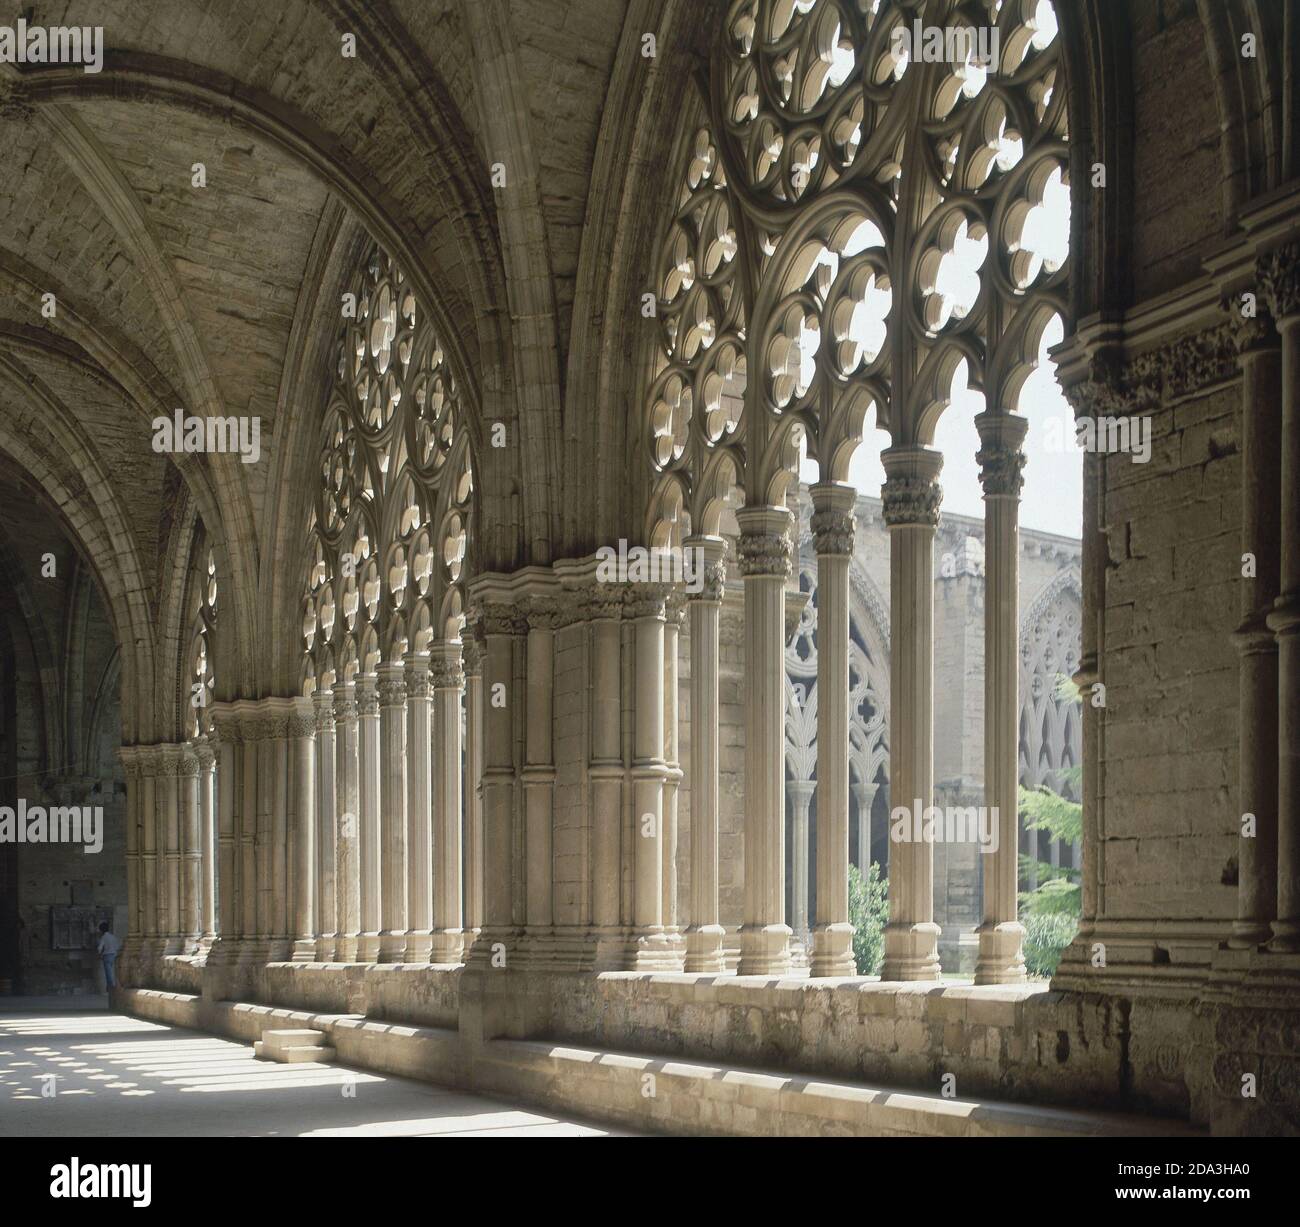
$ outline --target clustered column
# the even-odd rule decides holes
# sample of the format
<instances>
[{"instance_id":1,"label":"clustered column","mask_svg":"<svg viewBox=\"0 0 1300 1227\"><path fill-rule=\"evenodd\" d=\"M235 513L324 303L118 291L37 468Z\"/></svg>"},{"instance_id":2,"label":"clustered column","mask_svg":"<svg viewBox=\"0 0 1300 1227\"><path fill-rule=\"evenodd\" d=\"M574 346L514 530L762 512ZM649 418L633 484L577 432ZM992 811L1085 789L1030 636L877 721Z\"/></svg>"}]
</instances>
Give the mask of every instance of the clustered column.
<instances>
[{"instance_id":1,"label":"clustered column","mask_svg":"<svg viewBox=\"0 0 1300 1227\"><path fill-rule=\"evenodd\" d=\"M431 961L441 964L459 964L464 951L464 899L462 869L462 740L461 707L465 678L461 662L461 643L455 640L435 644L431 660L436 726L433 743L433 796L436 827L434 834L434 907Z\"/></svg>"}]
</instances>

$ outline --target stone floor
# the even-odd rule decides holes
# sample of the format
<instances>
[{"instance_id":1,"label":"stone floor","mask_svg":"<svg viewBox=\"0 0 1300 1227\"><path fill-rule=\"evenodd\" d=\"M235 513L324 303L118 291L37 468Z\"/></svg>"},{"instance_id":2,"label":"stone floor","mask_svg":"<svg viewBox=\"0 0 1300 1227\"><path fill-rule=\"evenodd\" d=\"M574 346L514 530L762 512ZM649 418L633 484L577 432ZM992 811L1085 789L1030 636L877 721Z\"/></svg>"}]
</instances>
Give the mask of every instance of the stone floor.
<instances>
[{"instance_id":1,"label":"stone floor","mask_svg":"<svg viewBox=\"0 0 1300 1227\"><path fill-rule=\"evenodd\" d=\"M414 1081L331 1065L284 1065L255 1060L251 1045L108 1012L104 998L0 998L0 1137L18 1135L96 1137L141 1136L607 1136L620 1132ZM53 1096L42 1095L50 1074L55 1075Z\"/></svg>"}]
</instances>

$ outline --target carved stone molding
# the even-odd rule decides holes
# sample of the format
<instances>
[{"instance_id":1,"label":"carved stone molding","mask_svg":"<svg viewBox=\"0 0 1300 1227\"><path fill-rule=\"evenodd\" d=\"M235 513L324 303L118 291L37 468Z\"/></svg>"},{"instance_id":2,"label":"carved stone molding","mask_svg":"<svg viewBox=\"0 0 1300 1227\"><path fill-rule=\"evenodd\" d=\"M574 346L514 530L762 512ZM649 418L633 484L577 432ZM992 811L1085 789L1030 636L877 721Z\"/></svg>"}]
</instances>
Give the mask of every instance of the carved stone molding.
<instances>
[{"instance_id":1,"label":"carved stone molding","mask_svg":"<svg viewBox=\"0 0 1300 1227\"><path fill-rule=\"evenodd\" d=\"M526 634L528 629L528 621L523 612L516 604L498 601L481 602L476 608L478 613L477 622L485 636Z\"/></svg>"}]
</instances>

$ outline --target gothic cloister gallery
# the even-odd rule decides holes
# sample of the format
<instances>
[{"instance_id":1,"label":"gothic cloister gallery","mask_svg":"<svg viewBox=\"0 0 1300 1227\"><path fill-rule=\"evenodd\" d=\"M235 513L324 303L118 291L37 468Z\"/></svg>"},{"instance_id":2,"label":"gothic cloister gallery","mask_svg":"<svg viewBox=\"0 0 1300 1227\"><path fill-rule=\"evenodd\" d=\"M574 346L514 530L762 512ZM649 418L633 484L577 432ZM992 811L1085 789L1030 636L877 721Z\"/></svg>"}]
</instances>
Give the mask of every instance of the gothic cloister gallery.
<instances>
[{"instance_id":1,"label":"gothic cloister gallery","mask_svg":"<svg viewBox=\"0 0 1300 1227\"><path fill-rule=\"evenodd\" d=\"M1300 1134L1300 5L1289 0L39 0L0 13L0 1137L349 1132L803 1136L1258 1138Z\"/></svg>"}]
</instances>

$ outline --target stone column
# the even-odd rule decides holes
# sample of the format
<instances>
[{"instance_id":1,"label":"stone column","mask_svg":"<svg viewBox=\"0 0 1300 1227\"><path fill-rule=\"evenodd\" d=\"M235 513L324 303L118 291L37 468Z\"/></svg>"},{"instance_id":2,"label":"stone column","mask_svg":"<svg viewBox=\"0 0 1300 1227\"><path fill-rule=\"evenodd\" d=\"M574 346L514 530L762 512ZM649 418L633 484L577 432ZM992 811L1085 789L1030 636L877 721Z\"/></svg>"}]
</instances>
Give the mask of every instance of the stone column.
<instances>
[{"instance_id":1,"label":"stone column","mask_svg":"<svg viewBox=\"0 0 1300 1227\"><path fill-rule=\"evenodd\" d=\"M483 708L483 893L484 915L481 933L473 952L476 961L509 967L518 934L513 904L515 824L513 803L516 786L514 708L520 698L515 693L515 639L526 627L513 604L501 600L483 603L481 613L484 634L483 681L485 700Z\"/></svg>"},{"instance_id":2,"label":"stone column","mask_svg":"<svg viewBox=\"0 0 1300 1227\"><path fill-rule=\"evenodd\" d=\"M169 744L160 747L160 769L158 796L159 824L159 839L162 855L160 889L160 934L164 939L163 953L167 955L184 953L184 944L181 934L181 795L180 779L182 746Z\"/></svg>"},{"instance_id":3,"label":"stone column","mask_svg":"<svg viewBox=\"0 0 1300 1227\"><path fill-rule=\"evenodd\" d=\"M439 964L456 964L462 961L464 948L462 870L461 698L464 684L460 642L452 641L435 644L430 660L436 710L433 777L436 831L434 842L434 897L432 961Z\"/></svg>"},{"instance_id":4,"label":"stone column","mask_svg":"<svg viewBox=\"0 0 1300 1227\"><path fill-rule=\"evenodd\" d=\"M814 510L811 523L818 562L817 711L817 907L811 964L812 976L852 976L857 972L852 947L853 929L849 919L848 876L849 854L849 568L853 549L855 488L844 483L820 482L811 488ZM802 813L807 824L807 802ZM806 858L806 838L801 846Z\"/></svg>"},{"instance_id":5,"label":"stone column","mask_svg":"<svg viewBox=\"0 0 1300 1227\"><path fill-rule=\"evenodd\" d=\"M664 648L663 697L665 773L663 799L662 876L662 921L665 933L677 943L681 943L678 916L678 795L683 774L679 759L679 641L681 624L685 610L684 598L675 592L668 599L664 632Z\"/></svg>"},{"instance_id":6,"label":"stone column","mask_svg":"<svg viewBox=\"0 0 1300 1227\"><path fill-rule=\"evenodd\" d=\"M891 693L890 766L891 790L895 808L927 807L933 802L933 540L939 517L941 454L921 446L898 446L881 453L887 479L882 489L883 519L890 534L891 576ZM933 921L933 844L909 839L891 846L889 881L890 919L885 931L882 981L936 980L940 973L937 946L939 928Z\"/></svg>"},{"instance_id":7,"label":"stone column","mask_svg":"<svg viewBox=\"0 0 1300 1227\"><path fill-rule=\"evenodd\" d=\"M525 823L525 930L530 946L547 943L553 934L554 917L553 902L554 868L553 843L553 804L555 772L553 754L554 653L556 609L553 600L544 597L532 599L527 605L525 750L526 760L522 774Z\"/></svg>"},{"instance_id":8,"label":"stone column","mask_svg":"<svg viewBox=\"0 0 1300 1227\"><path fill-rule=\"evenodd\" d=\"M404 657L407 723L407 787L408 931L406 945L406 961L424 964L432 961L434 874L433 798L430 664L428 653L412 653Z\"/></svg>"},{"instance_id":9,"label":"stone column","mask_svg":"<svg viewBox=\"0 0 1300 1227\"><path fill-rule=\"evenodd\" d=\"M292 958L298 962L314 962L317 958L317 937L319 930L317 910L316 716L311 699L306 697L293 700L294 708L287 721L290 746L294 864L295 939Z\"/></svg>"},{"instance_id":10,"label":"stone column","mask_svg":"<svg viewBox=\"0 0 1300 1227\"><path fill-rule=\"evenodd\" d=\"M204 735L197 740L195 750L199 763L200 863L200 904L201 948L207 950L216 939L217 859L217 819L215 803L216 773L216 754L211 736Z\"/></svg>"},{"instance_id":11,"label":"stone column","mask_svg":"<svg viewBox=\"0 0 1300 1227\"><path fill-rule=\"evenodd\" d=\"M316 854L317 926L318 930L317 957L320 961L333 961L337 955L338 913L336 890L337 825L336 796L335 722L332 691L319 688L312 698L317 750L316 755Z\"/></svg>"},{"instance_id":12,"label":"stone column","mask_svg":"<svg viewBox=\"0 0 1300 1227\"><path fill-rule=\"evenodd\" d=\"M597 969L623 969L626 964L622 903L622 832L624 828L623 689L622 627L621 618L623 595L618 585L598 582L590 596L586 608L591 626L591 717L587 774L591 802L592 917Z\"/></svg>"},{"instance_id":13,"label":"stone column","mask_svg":"<svg viewBox=\"0 0 1300 1227\"><path fill-rule=\"evenodd\" d=\"M634 872L632 967L639 969L666 969L672 964L663 924L663 858L664 786L667 769L664 753L664 633L667 590L660 584L630 584L624 612L633 625L635 670L632 775L634 804L633 868Z\"/></svg>"},{"instance_id":14,"label":"stone column","mask_svg":"<svg viewBox=\"0 0 1300 1227\"><path fill-rule=\"evenodd\" d=\"M1300 243L1292 242L1264 258L1262 271L1281 336L1282 371L1281 472L1281 536L1279 592L1267 622L1278 641L1279 743L1277 869L1277 909L1268 950L1284 954L1300 953Z\"/></svg>"},{"instance_id":15,"label":"stone column","mask_svg":"<svg viewBox=\"0 0 1300 1227\"><path fill-rule=\"evenodd\" d=\"M266 956L269 961L286 961L291 957L294 943L295 861L293 855L294 830L290 821L291 793L290 715L293 710L293 699L277 698L263 701L268 714L263 724L270 734L267 759L271 776L269 786L260 789L259 795L266 807L259 815L259 838L265 832L264 852L271 865L265 880L268 886L267 905L269 949Z\"/></svg>"},{"instance_id":16,"label":"stone column","mask_svg":"<svg viewBox=\"0 0 1300 1227\"><path fill-rule=\"evenodd\" d=\"M785 786L790 799L790 809L792 862L790 871L791 887L791 902L790 923L793 941L805 944L809 935L809 904L810 886L809 861L809 812L816 785L810 780L789 780ZM812 971L813 975L846 974L850 973ZM818 862L819 868L822 858L819 846Z\"/></svg>"},{"instance_id":17,"label":"stone column","mask_svg":"<svg viewBox=\"0 0 1300 1227\"><path fill-rule=\"evenodd\" d=\"M258 921L260 909L257 836L258 826L258 781L260 761L259 744L263 736L262 722L251 713L248 703L238 705L239 739L237 743L239 794L236 803L241 884L241 956L255 959L259 953L258 939L260 932Z\"/></svg>"},{"instance_id":18,"label":"stone column","mask_svg":"<svg viewBox=\"0 0 1300 1227\"><path fill-rule=\"evenodd\" d=\"M871 810L879 785L872 783L855 783L850 786L857 805L858 857L857 866L864 879L868 873L871 862Z\"/></svg>"},{"instance_id":19,"label":"stone column","mask_svg":"<svg viewBox=\"0 0 1300 1227\"><path fill-rule=\"evenodd\" d=\"M360 808L359 721L354 684L336 682L332 689L335 730L335 811L337 824L335 874L336 933L335 957L338 962L352 963L359 960L360 902Z\"/></svg>"},{"instance_id":20,"label":"stone column","mask_svg":"<svg viewBox=\"0 0 1300 1227\"><path fill-rule=\"evenodd\" d=\"M378 666L378 683L380 710L380 849L382 887L380 962L402 962L405 958L408 892L406 762L406 701L404 664L390 663Z\"/></svg>"},{"instance_id":21,"label":"stone column","mask_svg":"<svg viewBox=\"0 0 1300 1227\"><path fill-rule=\"evenodd\" d=\"M124 967L138 955L141 943L142 927L142 878L140 844L141 840L141 771L139 746L120 746L119 756L124 768L126 784L125 837L126 843L127 897L127 931L123 943L122 963Z\"/></svg>"},{"instance_id":22,"label":"stone column","mask_svg":"<svg viewBox=\"0 0 1300 1227\"><path fill-rule=\"evenodd\" d=\"M201 810L200 759L193 746L182 746L176 760L178 773L180 856L178 866L179 903L178 932L181 953L189 955L198 953L203 931L203 819Z\"/></svg>"},{"instance_id":23,"label":"stone column","mask_svg":"<svg viewBox=\"0 0 1300 1227\"><path fill-rule=\"evenodd\" d=\"M163 926L159 845L159 762L160 748L156 746L138 746L137 751L141 774L139 859L141 868L141 932L143 940L142 954L152 957L162 953L164 942L162 938Z\"/></svg>"},{"instance_id":24,"label":"stone column","mask_svg":"<svg viewBox=\"0 0 1300 1227\"><path fill-rule=\"evenodd\" d=\"M721 602L725 585L725 541L716 537L693 537L686 542L687 548L698 550L703 561L703 583L698 592L689 594L691 670L690 697L691 899L685 968L687 972L720 973L726 968L721 948L725 931L719 922L719 629Z\"/></svg>"},{"instance_id":25,"label":"stone column","mask_svg":"<svg viewBox=\"0 0 1300 1227\"><path fill-rule=\"evenodd\" d=\"M361 963L375 963L380 961L382 871L380 821L380 701L375 676L359 675L354 683L358 716L358 798L359 932L357 958Z\"/></svg>"},{"instance_id":26,"label":"stone column","mask_svg":"<svg viewBox=\"0 0 1300 1227\"><path fill-rule=\"evenodd\" d=\"M464 786L465 808L465 893L464 922L466 930L465 956L483 925L483 820L481 782L483 763L483 689L482 662L483 646L476 632L464 641L464 665L466 676L465 721L465 766L466 778Z\"/></svg>"},{"instance_id":27,"label":"stone column","mask_svg":"<svg viewBox=\"0 0 1300 1227\"><path fill-rule=\"evenodd\" d=\"M986 587L985 592L985 796L998 837L995 851L985 852L982 916L974 981L978 984L1019 983L1026 979L1023 953L1024 929L1018 919L1019 648L1018 509L1025 458L1022 448L1029 421L1012 413L985 412L975 417L982 444L977 457L985 506Z\"/></svg>"},{"instance_id":28,"label":"stone column","mask_svg":"<svg viewBox=\"0 0 1300 1227\"><path fill-rule=\"evenodd\" d=\"M1242 553L1254 558L1254 576L1241 581L1241 620L1232 639L1240 655L1239 690L1239 795L1243 829L1238 841L1238 908L1228 945L1236 949L1251 949L1270 940L1272 919L1277 915L1278 849L1278 641L1268 627L1268 617L1279 594L1281 483L1281 360L1273 321L1265 312L1253 320L1244 320L1234 311L1241 372ZM1244 828L1247 814L1254 816L1254 831Z\"/></svg>"},{"instance_id":29,"label":"stone column","mask_svg":"<svg viewBox=\"0 0 1300 1227\"><path fill-rule=\"evenodd\" d=\"M213 725L216 738L217 770L217 808L218 908L217 940L209 957L209 964L238 960L243 932L241 866L239 842L239 820L242 785L240 770L241 722L237 713L223 705L213 710Z\"/></svg>"},{"instance_id":30,"label":"stone column","mask_svg":"<svg viewBox=\"0 0 1300 1227\"><path fill-rule=\"evenodd\" d=\"M791 572L790 515L784 507L746 507L738 513L740 570L744 579L745 635L745 761L744 908L739 975L783 975L791 967L790 932L784 916L785 865L784 846L784 721L785 717L784 626L784 586Z\"/></svg>"}]
</instances>

